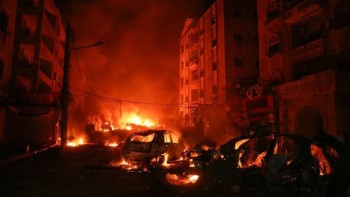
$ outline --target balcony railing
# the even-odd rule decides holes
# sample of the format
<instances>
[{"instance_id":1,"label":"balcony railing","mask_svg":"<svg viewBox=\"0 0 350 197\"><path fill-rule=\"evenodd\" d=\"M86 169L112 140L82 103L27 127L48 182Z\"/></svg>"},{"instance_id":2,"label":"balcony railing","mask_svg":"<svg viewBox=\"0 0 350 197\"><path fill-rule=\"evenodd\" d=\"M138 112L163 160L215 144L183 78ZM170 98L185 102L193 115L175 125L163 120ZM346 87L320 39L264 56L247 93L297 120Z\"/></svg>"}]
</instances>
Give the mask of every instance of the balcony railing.
<instances>
[{"instance_id":1,"label":"balcony railing","mask_svg":"<svg viewBox=\"0 0 350 197\"><path fill-rule=\"evenodd\" d=\"M304 97L308 97L323 94L331 93L336 91L345 92L350 92L350 88L347 84L350 77L350 74L345 72L340 73L333 70L329 70L324 72L313 75L294 81L283 84L277 87L279 94L284 98L297 98L301 96Z\"/></svg>"},{"instance_id":2,"label":"balcony railing","mask_svg":"<svg viewBox=\"0 0 350 197\"><path fill-rule=\"evenodd\" d=\"M307 44L294 49L292 49L290 53L291 63L294 64L306 61L307 60L313 59L317 57L322 56L324 53L324 41L322 38L311 42Z\"/></svg>"},{"instance_id":3,"label":"balcony railing","mask_svg":"<svg viewBox=\"0 0 350 197\"><path fill-rule=\"evenodd\" d=\"M292 2L294 3L288 6L284 5L284 10L288 10L289 11L285 11L284 15L286 23L290 23L294 24L300 21L307 16L314 16L318 14L323 10L320 4L320 0L305 0L299 1L301 0L297 0Z\"/></svg>"}]
</instances>

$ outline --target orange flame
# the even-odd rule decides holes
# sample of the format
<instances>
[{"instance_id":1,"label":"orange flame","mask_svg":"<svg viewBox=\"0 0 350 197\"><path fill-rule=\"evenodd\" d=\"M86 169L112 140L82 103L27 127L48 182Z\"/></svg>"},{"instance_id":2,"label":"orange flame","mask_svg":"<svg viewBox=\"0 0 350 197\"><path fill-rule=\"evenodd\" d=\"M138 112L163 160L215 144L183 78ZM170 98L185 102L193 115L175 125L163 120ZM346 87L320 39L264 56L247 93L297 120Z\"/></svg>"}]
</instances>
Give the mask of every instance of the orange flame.
<instances>
[{"instance_id":1,"label":"orange flame","mask_svg":"<svg viewBox=\"0 0 350 197\"><path fill-rule=\"evenodd\" d=\"M170 184L177 185L195 184L199 178L199 175L196 174L180 175L175 174L167 173L165 178Z\"/></svg>"},{"instance_id":2,"label":"orange flame","mask_svg":"<svg viewBox=\"0 0 350 197\"><path fill-rule=\"evenodd\" d=\"M75 140L67 142L67 146L72 147L76 147L80 145L85 144L85 141L83 137L82 137L77 140Z\"/></svg>"}]
</instances>

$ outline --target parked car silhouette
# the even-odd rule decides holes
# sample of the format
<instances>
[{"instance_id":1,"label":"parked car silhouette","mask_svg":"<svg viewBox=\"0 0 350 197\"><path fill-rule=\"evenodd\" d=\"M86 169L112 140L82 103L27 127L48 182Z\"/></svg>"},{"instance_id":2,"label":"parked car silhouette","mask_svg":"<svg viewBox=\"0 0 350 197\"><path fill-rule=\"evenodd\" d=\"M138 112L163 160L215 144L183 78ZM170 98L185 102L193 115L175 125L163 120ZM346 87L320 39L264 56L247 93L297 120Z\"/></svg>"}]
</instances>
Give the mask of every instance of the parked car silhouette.
<instances>
[{"instance_id":1,"label":"parked car silhouette","mask_svg":"<svg viewBox=\"0 0 350 197\"><path fill-rule=\"evenodd\" d=\"M290 196L346 196L349 191L349 182L345 174L349 174L349 170L348 152L340 147L341 141L334 145L336 140L319 140L311 139L297 135L277 133L265 133L263 134L255 134L242 136L235 138L220 146L220 156L215 159L211 158L204 170L209 183L214 185L219 184L223 185L227 188L238 188L241 190L250 189L261 190L267 195ZM341 181L343 179L347 180Z\"/></svg>"}]
</instances>

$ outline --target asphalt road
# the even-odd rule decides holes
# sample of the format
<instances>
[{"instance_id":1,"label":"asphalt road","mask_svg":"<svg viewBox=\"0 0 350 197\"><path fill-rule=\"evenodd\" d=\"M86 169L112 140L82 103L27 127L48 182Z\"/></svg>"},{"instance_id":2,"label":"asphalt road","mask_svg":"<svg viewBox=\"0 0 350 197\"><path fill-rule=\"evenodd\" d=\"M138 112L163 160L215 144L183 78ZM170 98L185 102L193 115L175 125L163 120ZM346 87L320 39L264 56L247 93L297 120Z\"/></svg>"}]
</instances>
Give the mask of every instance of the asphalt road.
<instances>
[{"instance_id":1,"label":"asphalt road","mask_svg":"<svg viewBox=\"0 0 350 197\"><path fill-rule=\"evenodd\" d=\"M127 196L189 196L193 197L198 196L256 196L252 193L238 194L226 194L218 188L207 188L200 184L195 184L184 186L174 186L165 181L165 173L161 170L152 170L145 172L130 172L123 170L115 165L110 165L121 161L120 148L99 146L83 146L79 147L69 147L63 151L58 147L50 149L12 163L10 163L0 168L0 196L9 197L16 196L55 197L86 196L90 197Z\"/></svg>"}]
</instances>

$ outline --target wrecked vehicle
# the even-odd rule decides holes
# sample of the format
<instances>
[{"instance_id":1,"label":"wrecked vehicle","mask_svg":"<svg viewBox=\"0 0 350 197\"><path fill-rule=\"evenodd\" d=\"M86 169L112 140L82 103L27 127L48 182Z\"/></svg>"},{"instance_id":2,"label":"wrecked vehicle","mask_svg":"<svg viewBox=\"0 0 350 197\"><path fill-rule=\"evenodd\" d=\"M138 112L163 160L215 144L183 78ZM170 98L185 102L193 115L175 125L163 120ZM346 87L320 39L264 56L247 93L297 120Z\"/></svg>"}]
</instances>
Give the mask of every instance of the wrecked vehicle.
<instances>
[{"instance_id":1,"label":"wrecked vehicle","mask_svg":"<svg viewBox=\"0 0 350 197\"><path fill-rule=\"evenodd\" d=\"M255 134L243 136L233 139L220 146L221 157L217 157L210 162L206 169L206 179L213 181L208 183L213 184L220 183L222 188L239 191L255 189L269 195L290 196L340 196L344 195L349 185L348 181L339 183L340 179L336 176L349 172L348 163L341 158L340 151L333 145L331 151L325 151L321 145L315 141L301 136L295 135L276 133L266 133L264 134Z\"/></svg>"},{"instance_id":2,"label":"wrecked vehicle","mask_svg":"<svg viewBox=\"0 0 350 197\"><path fill-rule=\"evenodd\" d=\"M144 164L148 164L152 162L161 163L166 159L170 161L181 157L184 149L184 145L176 135L172 132L168 130L146 130L148 131L134 133L128 137L122 149L122 154L125 160L128 162Z\"/></svg>"}]
</instances>

